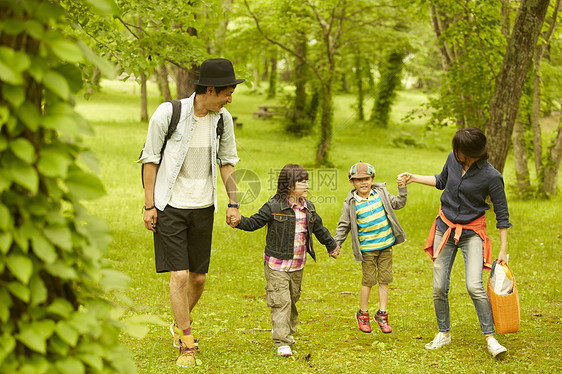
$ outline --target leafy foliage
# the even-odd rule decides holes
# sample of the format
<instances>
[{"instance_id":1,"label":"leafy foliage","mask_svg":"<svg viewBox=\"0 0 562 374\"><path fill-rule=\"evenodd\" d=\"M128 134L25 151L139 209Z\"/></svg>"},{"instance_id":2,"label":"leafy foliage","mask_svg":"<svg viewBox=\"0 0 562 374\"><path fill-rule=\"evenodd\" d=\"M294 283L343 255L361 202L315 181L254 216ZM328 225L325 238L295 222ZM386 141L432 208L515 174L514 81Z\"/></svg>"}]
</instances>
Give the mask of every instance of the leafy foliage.
<instances>
[{"instance_id":1,"label":"leafy foliage","mask_svg":"<svg viewBox=\"0 0 562 374\"><path fill-rule=\"evenodd\" d=\"M109 316L113 307L103 296L106 291L124 286L121 274L113 270L102 258L112 237L106 223L88 214L82 202L104 195L103 185L96 175L83 165L91 163L91 155L82 142L82 135L93 133L90 124L73 109L73 97L82 87L80 66L91 63L108 76L113 76L113 68L81 42L66 37L62 30L67 24L67 15L59 3L45 0L0 1L0 284L0 373L34 373L135 372L127 349L119 345L120 324ZM102 14L114 12L117 8L111 0L97 0L80 3Z\"/></svg>"}]
</instances>

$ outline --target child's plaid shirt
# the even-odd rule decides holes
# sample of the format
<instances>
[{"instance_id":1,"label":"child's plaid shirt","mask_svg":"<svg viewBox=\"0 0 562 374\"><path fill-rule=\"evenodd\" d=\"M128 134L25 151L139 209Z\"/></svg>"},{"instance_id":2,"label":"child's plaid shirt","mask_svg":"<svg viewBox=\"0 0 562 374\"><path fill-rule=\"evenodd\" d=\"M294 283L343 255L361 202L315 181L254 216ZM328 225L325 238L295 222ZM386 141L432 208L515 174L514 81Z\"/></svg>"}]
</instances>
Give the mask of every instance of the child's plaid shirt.
<instances>
[{"instance_id":1,"label":"child's plaid shirt","mask_svg":"<svg viewBox=\"0 0 562 374\"><path fill-rule=\"evenodd\" d=\"M295 214L295 222L294 253L292 259L284 260L273 257L272 256L264 255L265 261L271 269L279 271L294 272L303 269L306 262L307 246L307 233L306 210L306 203L303 198L301 201L302 205L300 208L297 204L288 201Z\"/></svg>"}]
</instances>

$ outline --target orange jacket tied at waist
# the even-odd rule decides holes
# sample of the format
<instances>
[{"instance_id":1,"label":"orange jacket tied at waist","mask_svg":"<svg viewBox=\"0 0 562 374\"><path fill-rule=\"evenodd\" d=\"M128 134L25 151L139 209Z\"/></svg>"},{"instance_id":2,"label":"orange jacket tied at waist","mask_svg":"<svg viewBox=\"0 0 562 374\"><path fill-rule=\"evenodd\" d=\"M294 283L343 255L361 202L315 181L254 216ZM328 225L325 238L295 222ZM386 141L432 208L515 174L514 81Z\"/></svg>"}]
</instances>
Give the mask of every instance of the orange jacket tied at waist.
<instances>
[{"instance_id":1,"label":"orange jacket tied at waist","mask_svg":"<svg viewBox=\"0 0 562 374\"><path fill-rule=\"evenodd\" d=\"M492 266L492 251L491 242L486 230L486 219L484 215L467 224L456 224L450 221L443 213L440 207L439 213L434 222L427 237L424 249L427 254L431 257L433 261L437 258L444 246L447 242L453 229L455 232L454 236L455 244L457 244L463 229L473 230L483 241L483 265L484 269L490 270ZM436 223L439 216L448 227L447 231L444 234L436 250L434 248L434 242L436 230L437 228Z\"/></svg>"}]
</instances>

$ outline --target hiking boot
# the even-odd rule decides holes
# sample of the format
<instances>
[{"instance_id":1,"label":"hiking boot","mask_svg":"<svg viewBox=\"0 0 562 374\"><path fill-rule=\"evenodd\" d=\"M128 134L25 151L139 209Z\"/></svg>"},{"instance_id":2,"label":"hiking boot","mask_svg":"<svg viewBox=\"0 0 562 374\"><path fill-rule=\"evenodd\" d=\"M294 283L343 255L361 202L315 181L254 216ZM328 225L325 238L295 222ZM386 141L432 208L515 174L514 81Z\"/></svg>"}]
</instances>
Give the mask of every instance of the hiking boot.
<instances>
[{"instance_id":1,"label":"hiking boot","mask_svg":"<svg viewBox=\"0 0 562 374\"><path fill-rule=\"evenodd\" d=\"M493 337L487 339L487 344L488 350L493 357L498 358L502 358L506 352L507 350L506 348L499 344L499 342Z\"/></svg>"},{"instance_id":2,"label":"hiking boot","mask_svg":"<svg viewBox=\"0 0 562 374\"><path fill-rule=\"evenodd\" d=\"M289 345L283 345L282 346L278 346L277 350L277 354L281 356L292 356L292 351Z\"/></svg>"},{"instance_id":3,"label":"hiking boot","mask_svg":"<svg viewBox=\"0 0 562 374\"><path fill-rule=\"evenodd\" d=\"M180 333L177 331L181 331L178 326L175 320L173 322L170 326L170 331L173 337L173 345L176 349L180 347L179 338L180 340ZM197 350L199 350L198 341L198 339L195 339L195 345ZM190 324L193 323L193 319L191 317L190 320Z\"/></svg>"},{"instance_id":4,"label":"hiking boot","mask_svg":"<svg viewBox=\"0 0 562 374\"><path fill-rule=\"evenodd\" d=\"M356 314L356 318L358 325L359 328L362 332L369 333L372 331L370 324L370 320L369 313L367 312L363 312L360 308Z\"/></svg>"},{"instance_id":5,"label":"hiking boot","mask_svg":"<svg viewBox=\"0 0 562 374\"><path fill-rule=\"evenodd\" d=\"M176 362L178 366L183 367L191 367L196 365L195 357L196 351L194 339L192 335L183 335L179 340L180 345L179 350L179 356Z\"/></svg>"},{"instance_id":6,"label":"hiking boot","mask_svg":"<svg viewBox=\"0 0 562 374\"><path fill-rule=\"evenodd\" d=\"M425 348L431 350L438 349L442 347L451 343L451 338L450 333L447 337L444 332L439 332L435 337L433 341L425 345Z\"/></svg>"},{"instance_id":7,"label":"hiking boot","mask_svg":"<svg viewBox=\"0 0 562 374\"><path fill-rule=\"evenodd\" d=\"M388 322L388 313L386 312L381 312L380 310L375 314L374 319L378 324L380 328L383 333L390 333L392 332L392 328L390 326Z\"/></svg>"}]
</instances>

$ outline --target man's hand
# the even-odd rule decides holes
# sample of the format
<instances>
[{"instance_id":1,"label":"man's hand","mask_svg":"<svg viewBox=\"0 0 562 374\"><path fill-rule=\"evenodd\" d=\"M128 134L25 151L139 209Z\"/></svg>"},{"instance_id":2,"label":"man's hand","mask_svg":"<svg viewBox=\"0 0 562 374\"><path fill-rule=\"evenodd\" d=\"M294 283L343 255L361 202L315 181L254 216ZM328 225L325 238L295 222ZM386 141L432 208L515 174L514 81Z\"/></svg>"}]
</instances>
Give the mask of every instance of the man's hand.
<instances>
[{"instance_id":1,"label":"man's hand","mask_svg":"<svg viewBox=\"0 0 562 374\"><path fill-rule=\"evenodd\" d=\"M154 232L156 231L157 215L157 210L158 209L154 208L149 210L145 210L143 215L143 219L146 229L147 229Z\"/></svg>"},{"instance_id":2,"label":"man's hand","mask_svg":"<svg viewBox=\"0 0 562 374\"><path fill-rule=\"evenodd\" d=\"M227 208L226 215L226 223L233 228L237 227L241 220L241 215L238 208Z\"/></svg>"}]
</instances>

